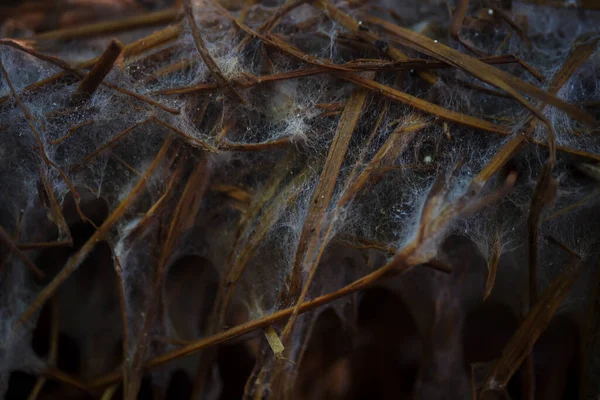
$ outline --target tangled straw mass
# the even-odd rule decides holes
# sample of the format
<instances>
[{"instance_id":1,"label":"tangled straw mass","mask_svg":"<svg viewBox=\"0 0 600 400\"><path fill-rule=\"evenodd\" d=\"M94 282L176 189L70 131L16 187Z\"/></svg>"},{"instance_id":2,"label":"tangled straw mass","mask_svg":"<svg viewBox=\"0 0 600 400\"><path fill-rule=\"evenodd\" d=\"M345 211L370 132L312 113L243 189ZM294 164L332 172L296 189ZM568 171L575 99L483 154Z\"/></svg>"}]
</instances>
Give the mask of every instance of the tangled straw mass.
<instances>
[{"instance_id":1,"label":"tangled straw mass","mask_svg":"<svg viewBox=\"0 0 600 400\"><path fill-rule=\"evenodd\" d=\"M421 339L398 350L402 340L390 334L380 343L417 371L407 386L388 381L398 398L490 398L509 389L516 376L540 398L553 399L538 376L543 355L531 351L553 322L567 315L579 332L577 394L591 398L600 392L597 309L600 166L600 53L598 49L600 12L591 0L574 6L551 0L475 1L334 1L330 0L248 1L186 0L159 10L38 32L8 29L8 16L18 17L26 5L7 8L0 46L0 386L6 394L15 389L14 372L23 371L36 377L28 398L112 398L136 398L149 380L164 396L173 370L185 370L195 395L209 398L329 399L388 398L360 382L360 359L352 355L370 335L358 334L333 357L313 352L318 331L337 345L339 332L363 332L362 305L375 288L383 287L401 297ZM470 360L461 341L472 311L485 304L505 304L518 322L492 359ZM226 395L233 385L219 362L223 343L236 343L251 360L239 394ZM79 349L78 368L61 368L61 334L70 337ZM391 316L404 314L381 296L374 307ZM338 325L328 331L319 330L325 315ZM570 393L567 384L551 393Z\"/></svg>"}]
</instances>

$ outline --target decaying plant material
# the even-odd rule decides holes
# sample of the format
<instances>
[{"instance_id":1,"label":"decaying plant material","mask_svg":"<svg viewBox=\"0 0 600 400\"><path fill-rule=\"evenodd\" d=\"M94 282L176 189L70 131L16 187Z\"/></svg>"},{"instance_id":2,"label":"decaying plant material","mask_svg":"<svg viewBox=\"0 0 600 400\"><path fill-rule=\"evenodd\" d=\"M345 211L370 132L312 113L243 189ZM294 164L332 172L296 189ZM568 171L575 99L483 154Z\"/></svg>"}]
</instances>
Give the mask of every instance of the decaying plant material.
<instances>
[{"instance_id":1,"label":"decaying plant material","mask_svg":"<svg viewBox=\"0 0 600 400\"><path fill-rule=\"evenodd\" d=\"M600 150L600 53L598 49L600 14L593 2L519 1L379 1L292 0L280 2L197 0L157 3L152 11L147 2L23 2L1 9L0 59L0 388L5 395L35 398L340 398L595 398L600 392L598 324L598 197ZM238 360L250 360L237 385L222 360L226 346L235 346ZM564 342L562 364L545 363L554 339ZM64 350L67 338L77 347L76 366L65 366ZM189 392L173 395L173 376L182 371ZM30 386L17 380L24 375L35 379Z\"/></svg>"}]
</instances>

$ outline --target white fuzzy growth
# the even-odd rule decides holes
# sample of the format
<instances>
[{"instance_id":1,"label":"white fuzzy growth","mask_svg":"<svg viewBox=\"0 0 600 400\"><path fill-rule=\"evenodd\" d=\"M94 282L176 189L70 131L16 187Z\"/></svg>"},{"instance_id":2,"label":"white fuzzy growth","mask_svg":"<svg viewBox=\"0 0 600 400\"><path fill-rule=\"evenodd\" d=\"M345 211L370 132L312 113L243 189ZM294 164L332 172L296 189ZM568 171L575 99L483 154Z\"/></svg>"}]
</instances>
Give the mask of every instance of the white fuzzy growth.
<instances>
[{"instance_id":1,"label":"white fuzzy growth","mask_svg":"<svg viewBox=\"0 0 600 400\"><path fill-rule=\"evenodd\" d=\"M271 120L282 125L281 129L271 135L271 140L283 137L290 137L295 140L305 141L310 130L309 120L316 115L316 111L303 99L296 80L289 81L277 82L274 86L274 92L269 102L268 115Z\"/></svg>"},{"instance_id":2,"label":"white fuzzy growth","mask_svg":"<svg viewBox=\"0 0 600 400\"><path fill-rule=\"evenodd\" d=\"M27 274L27 268L19 261L14 259L5 264L0 277L0 321L3 321L0 325L0 396L7 389L8 378L11 371L18 369L29 371L40 371L44 366L44 362L37 357L30 345L33 328L33 319L22 325L18 324L18 319L34 296L34 292L28 288L30 284Z\"/></svg>"}]
</instances>

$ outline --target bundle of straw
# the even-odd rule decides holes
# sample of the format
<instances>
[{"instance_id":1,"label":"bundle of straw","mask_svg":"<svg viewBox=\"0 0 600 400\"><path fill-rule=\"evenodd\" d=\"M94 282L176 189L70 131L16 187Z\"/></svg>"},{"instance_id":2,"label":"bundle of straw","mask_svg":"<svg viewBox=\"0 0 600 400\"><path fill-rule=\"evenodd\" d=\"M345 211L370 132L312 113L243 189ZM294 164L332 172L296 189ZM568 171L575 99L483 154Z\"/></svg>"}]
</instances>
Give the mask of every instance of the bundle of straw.
<instances>
[{"instance_id":1,"label":"bundle of straw","mask_svg":"<svg viewBox=\"0 0 600 400\"><path fill-rule=\"evenodd\" d=\"M366 398L535 399L594 398L600 393L600 370L597 320L599 277L596 267L600 229L597 211L600 175L599 7L595 1L566 2L551 0L426 1L290 0L283 2L184 0L180 2L85 0L48 2L31 0L4 6L0 14L0 387L6 398L100 398L341 399Z\"/></svg>"}]
</instances>

